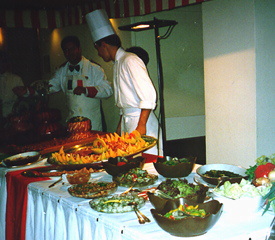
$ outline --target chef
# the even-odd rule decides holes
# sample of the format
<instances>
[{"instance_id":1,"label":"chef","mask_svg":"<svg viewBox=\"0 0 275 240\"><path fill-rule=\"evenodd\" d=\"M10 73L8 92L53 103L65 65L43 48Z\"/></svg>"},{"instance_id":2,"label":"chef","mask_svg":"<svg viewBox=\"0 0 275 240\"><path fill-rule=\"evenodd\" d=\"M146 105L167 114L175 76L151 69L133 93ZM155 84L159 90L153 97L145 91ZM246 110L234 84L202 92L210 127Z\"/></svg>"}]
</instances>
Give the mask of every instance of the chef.
<instances>
[{"instance_id":1,"label":"chef","mask_svg":"<svg viewBox=\"0 0 275 240\"><path fill-rule=\"evenodd\" d=\"M102 98L106 98L112 95L113 93L110 83L106 79L106 75L101 67L89 61L89 60L82 56L79 39L75 36L67 36L62 40L61 45L65 58L68 60L65 64L58 69L54 76L49 82L49 93L54 93L62 90L65 93L69 112L67 119L68 120L73 117L78 116L88 117L91 120L92 130L102 131L102 122L101 109L100 107ZM14 91L21 95L16 89ZM32 94L32 90L29 89L31 94Z\"/></svg>"},{"instance_id":2,"label":"chef","mask_svg":"<svg viewBox=\"0 0 275 240\"><path fill-rule=\"evenodd\" d=\"M10 69L11 69L10 62L7 53L3 51L0 51L0 118L5 118L10 114L12 113L14 103L16 102L17 98L17 96L11 91L14 87L19 85L23 85L23 82L21 78L17 75L12 73Z\"/></svg>"},{"instance_id":3,"label":"chef","mask_svg":"<svg viewBox=\"0 0 275 240\"><path fill-rule=\"evenodd\" d=\"M143 135L145 134L159 139L158 148L157 146L151 149L149 149L147 153L158 155L163 155L161 139L162 139L158 120L153 111L156 106L156 91L148 74L147 69L143 61L135 54L125 51L121 46L120 38L115 33L105 11L101 9L100 10L96 10L86 15L86 19L89 26L94 43L100 57L106 62L113 61L114 63L114 93L116 106L120 109L120 120L117 127L117 133L120 134L123 132L132 132L133 130L137 130ZM102 30L106 29L110 30L107 32Z\"/></svg>"}]
</instances>

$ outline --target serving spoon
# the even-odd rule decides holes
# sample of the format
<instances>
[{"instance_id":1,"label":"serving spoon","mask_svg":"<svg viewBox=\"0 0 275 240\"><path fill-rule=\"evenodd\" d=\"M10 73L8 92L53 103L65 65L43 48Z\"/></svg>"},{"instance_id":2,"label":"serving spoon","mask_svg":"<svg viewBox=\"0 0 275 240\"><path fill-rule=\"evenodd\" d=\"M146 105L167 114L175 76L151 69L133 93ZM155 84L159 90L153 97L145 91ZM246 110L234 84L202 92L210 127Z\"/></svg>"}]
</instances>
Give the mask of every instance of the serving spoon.
<instances>
[{"instance_id":1,"label":"serving spoon","mask_svg":"<svg viewBox=\"0 0 275 240\"><path fill-rule=\"evenodd\" d=\"M142 213L137 207L138 204L135 202L129 202L128 204L129 206L133 206L133 208L137 216L140 223L140 224L144 224L146 222L151 222L151 220Z\"/></svg>"},{"instance_id":2,"label":"serving spoon","mask_svg":"<svg viewBox=\"0 0 275 240\"><path fill-rule=\"evenodd\" d=\"M119 195L125 195L131 191L135 184L137 180L135 178L133 181L133 184L126 190L122 193Z\"/></svg>"}]
</instances>

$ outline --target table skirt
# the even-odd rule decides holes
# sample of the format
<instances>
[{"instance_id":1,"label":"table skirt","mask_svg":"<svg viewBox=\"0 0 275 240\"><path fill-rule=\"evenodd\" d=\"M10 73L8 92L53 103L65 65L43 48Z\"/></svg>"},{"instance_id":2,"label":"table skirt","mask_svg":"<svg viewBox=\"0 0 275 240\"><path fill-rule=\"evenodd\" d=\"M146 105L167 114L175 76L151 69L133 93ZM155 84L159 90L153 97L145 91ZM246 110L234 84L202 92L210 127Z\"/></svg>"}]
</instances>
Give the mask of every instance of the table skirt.
<instances>
[{"instance_id":1,"label":"table skirt","mask_svg":"<svg viewBox=\"0 0 275 240\"><path fill-rule=\"evenodd\" d=\"M140 225L138 222L134 212L115 214L100 213L90 208L88 199L76 198L71 196L67 191L68 185L64 185L60 184L50 189L48 187L53 181L37 182L29 184L29 198L27 214L26 240L33 240L100 240L139 240L143 239L158 240L177 240L180 238L172 236L161 229L154 220L150 212L152 206L149 201L140 210L151 219L151 223ZM270 212L261 217L261 212L250 216L244 217L234 216L223 213L220 219L214 227L205 234L197 237L192 237L192 239L205 240L247 240L250 238L254 240L264 240L269 226L274 216ZM102 181L110 180L110 176L103 172L100 178ZM152 164L145 164L146 169L152 174L154 171ZM188 176L188 181L193 181L194 173ZM119 187L117 192L122 192L126 188ZM165 179L161 177L155 186Z\"/></svg>"}]
</instances>

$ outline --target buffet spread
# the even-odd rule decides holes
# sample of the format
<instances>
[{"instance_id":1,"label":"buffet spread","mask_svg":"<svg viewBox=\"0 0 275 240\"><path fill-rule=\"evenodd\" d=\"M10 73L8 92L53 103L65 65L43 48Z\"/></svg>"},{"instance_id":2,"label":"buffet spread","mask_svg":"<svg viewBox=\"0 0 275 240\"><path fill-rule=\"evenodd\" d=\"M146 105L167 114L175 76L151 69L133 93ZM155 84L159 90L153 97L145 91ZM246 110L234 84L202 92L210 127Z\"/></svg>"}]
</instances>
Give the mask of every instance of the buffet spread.
<instances>
[{"instance_id":1,"label":"buffet spread","mask_svg":"<svg viewBox=\"0 0 275 240\"><path fill-rule=\"evenodd\" d=\"M172 157L157 157L152 165L153 173L147 171L145 165L146 160L142 153L156 144L156 139L148 136L141 136L138 132L126 133L120 136L115 133L97 134L91 134L75 144L76 134L86 132L90 124L84 119L80 119L81 125L71 120L70 125L73 141L66 144L50 146L39 153L39 149L30 149L38 152L38 157L30 151L14 158L10 157L2 160L2 167L11 168L22 167L35 164L40 161L46 161L45 166L25 169L20 174L27 178L50 178L55 180L47 187L53 189L58 188L78 201L87 200L91 211L107 214L117 214L133 212L136 216L136 221L140 224L145 225L155 223L164 232L172 236L183 237L207 236L208 232L215 228L224 214L233 216L243 211L247 216L266 214L274 215L275 207L274 201L275 189L274 177L275 165L275 156L257 158L255 165L248 169L228 164L207 164L203 166L196 166L195 158L190 156L182 158ZM150 204L150 213L144 214L142 210L145 204ZM97 177L100 173L107 177L107 181Z\"/></svg>"}]
</instances>

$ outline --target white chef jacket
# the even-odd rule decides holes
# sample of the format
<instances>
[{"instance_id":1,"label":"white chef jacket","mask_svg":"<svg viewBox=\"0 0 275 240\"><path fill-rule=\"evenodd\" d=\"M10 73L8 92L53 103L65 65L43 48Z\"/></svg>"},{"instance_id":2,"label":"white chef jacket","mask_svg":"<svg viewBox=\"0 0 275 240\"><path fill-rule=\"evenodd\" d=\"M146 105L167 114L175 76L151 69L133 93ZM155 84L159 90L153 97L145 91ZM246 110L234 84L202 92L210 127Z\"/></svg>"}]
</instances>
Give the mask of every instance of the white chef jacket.
<instances>
[{"instance_id":1,"label":"white chef jacket","mask_svg":"<svg viewBox=\"0 0 275 240\"><path fill-rule=\"evenodd\" d=\"M113 91L110 84L107 80L105 73L101 67L91 62L83 56L82 59L78 64L81 67L79 72L75 70L72 73L69 69L70 62L68 62L56 72L54 77L49 81L50 86L49 92L52 93L57 92L61 90L66 94L67 99L67 103L69 110L69 115L67 120L75 116L82 116L86 117L90 119L92 124L92 130L102 131L102 127L100 107L100 98L106 98L112 95ZM90 96L88 91L86 91L86 95L82 94L78 95L73 94L73 91L77 85L81 82L81 86L86 87L95 87L98 91L95 96Z\"/></svg>"},{"instance_id":2,"label":"white chef jacket","mask_svg":"<svg viewBox=\"0 0 275 240\"><path fill-rule=\"evenodd\" d=\"M152 109L146 125L147 130L146 135L154 137L159 139L159 150L155 147L146 152L157 155L162 155L162 142L161 131L159 131L159 125L158 120L153 111L156 106L156 91L148 74L147 69L143 61L135 54L127 52L121 48L119 48L115 56L114 71L114 89L115 103L120 109L120 114L122 115L121 130L123 132L131 132L136 129L140 115L141 109Z\"/></svg>"},{"instance_id":3,"label":"white chef jacket","mask_svg":"<svg viewBox=\"0 0 275 240\"><path fill-rule=\"evenodd\" d=\"M0 99L1 109L3 117L7 117L12 111L13 106L17 99L17 96L13 93L12 89L17 86L21 86L23 85L23 81L22 80L19 76L9 72L5 72L7 73L0 74Z\"/></svg>"}]
</instances>

